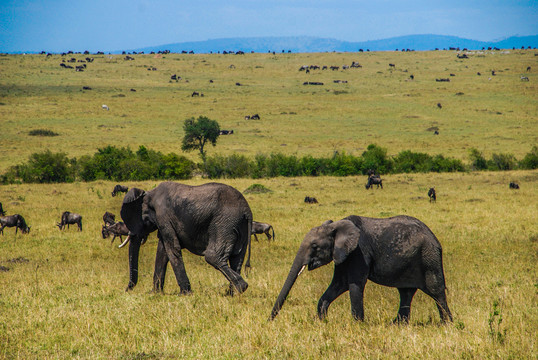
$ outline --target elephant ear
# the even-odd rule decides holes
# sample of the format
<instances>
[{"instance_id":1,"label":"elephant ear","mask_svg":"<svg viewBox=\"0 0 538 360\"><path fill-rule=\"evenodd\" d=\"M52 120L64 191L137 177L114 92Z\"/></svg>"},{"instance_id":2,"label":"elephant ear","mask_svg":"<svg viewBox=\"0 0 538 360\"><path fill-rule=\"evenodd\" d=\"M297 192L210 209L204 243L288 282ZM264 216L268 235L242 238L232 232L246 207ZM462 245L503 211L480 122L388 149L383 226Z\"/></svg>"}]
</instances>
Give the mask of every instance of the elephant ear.
<instances>
[{"instance_id":1,"label":"elephant ear","mask_svg":"<svg viewBox=\"0 0 538 360\"><path fill-rule=\"evenodd\" d=\"M142 206L146 192L143 190L136 188L131 188L124 197L122 207L120 213L123 221L131 233L137 234L141 234L143 230L144 224L142 218Z\"/></svg>"},{"instance_id":2,"label":"elephant ear","mask_svg":"<svg viewBox=\"0 0 538 360\"><path fill-rule=\"evenodd\" d=\"M335 237L334 245L333 258L336 265L340 264L346 259L348 255L356 249L359 243L360 233L359 228L354 225L351 221L347 220L341 220L331 224L335 230L334 239Z\"/></svg>"}]
</instances>

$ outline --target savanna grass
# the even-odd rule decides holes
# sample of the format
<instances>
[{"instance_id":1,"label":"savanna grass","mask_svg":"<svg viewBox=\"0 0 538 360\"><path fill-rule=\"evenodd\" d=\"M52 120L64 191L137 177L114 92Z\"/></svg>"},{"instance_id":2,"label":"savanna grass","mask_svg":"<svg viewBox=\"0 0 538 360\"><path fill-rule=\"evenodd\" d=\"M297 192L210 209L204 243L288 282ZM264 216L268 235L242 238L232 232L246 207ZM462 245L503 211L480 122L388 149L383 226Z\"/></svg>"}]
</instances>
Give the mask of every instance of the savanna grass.
<instances>
[{"instance_id":1,"label":"savanna grass","mask_svg":"<svg viewBox=\"0 0 538 360\"><path fill-rule=\"evenodd\" d=\"M366 176L226 180L242 192L257 184L273 191L245 194L253 211L254 219L273 224L278 241L253 241L252 269L246 279L250 286L243 295L226 297L227 280L200 257L184 252L186 267L193 289L193 295L181 296L172 271L168 271L164 294L151 294L153 265L157 240L154 233L141 250L139 283L133 292L124 293L128 280L127 248L119 249L100 237L102 214L107 210L119 215L122 198L109 196L115 183L103 182L39 185L8 185L0 187L0 198L8 214L21 213L32 228L29 235L15 235L13 229L6 229L0 239L0 264L10 269L0 273L0 358L160 359L301 358L532 358L536 352L538 319L537 227L538 175L536 171L400 175L384 176L384 189L365 190ZM378 217L406 214L422 219L437 236L442 244L449 305L454 316L454 323L440 325L437 310L431 298L420 292L414 298L409 326L391 325L398 306L397 290L368 283L366 287L364 322L353 322L347 293L334 302L325 321L318 321L316 314L316 302L331 281L333 264L328 265L299 277L278 317L272 322L267 321L273 304L286 277L301 240L308 230L328 219L337 220L351 214ZM61 233L55 225L64 209L82 214L84 230L79 232L74 227ZM124 183L130 187L152 188L158 183L149 181L138 183ZM429 203L427 192L434 185L437 191L437 203ZM303 200L306 195L316 197L320 204L305 204ZM509 181L518 181L521 190L509 190ZM201 178L184 182L193 185L207 182ZM9 262L22 257L29 262Z\"/></svg>"},{"instance_id":2,"label":"savanna grass","mask_svg":"<svg viewBox=\"0 0 538 360\"><path fill-rule=\"evenodd\" d=\"M469 148L476 148L488 158L494 153L510 153L520 159L537 143L536 70L526 71L536 60L533 50L472 52L467 59L457 59L455 51L291 54L250 54L240 55L202 54L132 55L136 60L126 61L122 55L91 55L95 60L82 72L61 68L60 64L65 57L58 55L0 55L0 148L7 156L0 157L0 171L27 160L30 154L45 149L67 152L70 158L93 154L99 148L107 145L128 146L135 150L141 145L165 153L180 152L184 119L203 115L218 121L222 129L233 129L235 134L220 137L216 148L210 147L207 155L240 153L252 157L259 153L280 153L328 157L336 150L359 156L372 142L389 150L389 156L407 150L468 160ZM44 127L61 135L50 138L28 137L28 129ZM325 70L299 71L301 65L340 66L338 71ZM363 68L341 69L354 61L359 62ZM261 120L245 120L245 115L260 114ZM302 85L305 81L324 82L323 86ZM204 97L191 97L194 91L204 93ZM170 79L172 73L181 76L178 82ZM435 78L450 78L450 82L436 82ZM196 153L187 153L194 160L198 160ZM88 55L73 55L82 61ZM102 104L107 104L111 111L102 110ZM439 136L433 135L432 127L439 130ZM520 81L521 74L531 81ZM344 79L348 83L334 83Z\"/></svg>"}]
</instances>

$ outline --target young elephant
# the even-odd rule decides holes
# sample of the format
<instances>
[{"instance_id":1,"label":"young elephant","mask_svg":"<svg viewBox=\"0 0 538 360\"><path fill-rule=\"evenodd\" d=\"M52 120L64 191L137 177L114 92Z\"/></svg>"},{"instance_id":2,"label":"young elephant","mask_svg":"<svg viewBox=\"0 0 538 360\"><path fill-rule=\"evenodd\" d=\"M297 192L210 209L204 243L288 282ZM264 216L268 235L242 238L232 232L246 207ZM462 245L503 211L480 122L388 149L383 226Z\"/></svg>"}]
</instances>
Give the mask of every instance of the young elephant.
<instances>
[{"instance_id":1,"label":"young elephant","mask_svg":"<svg viewBox=\"0 0 538 360\"><path fill-rule=\"evenodd\" d=\"M252 222L252 228L251 235L255 235L254 236L257 242L258 240L256 234L264 234L264 232L266 236L269 241L273 238L274 241L275 237L273 226L269 224L253 221ZM272 237L270 233L268 232L272 231Z\"/></svg>"},{"instance_id":2,"label":"young elephant","mask_svg":"<svg viewBox=\"0 0 538 360\"><path fill-rule=\"evenodd\" d=\"M368 279L380 285L398 288L400 295L400 307L395 321L407 323L409 319L411 302L416 290L420 289L434 299L440 313L441 321L452 320L452 316L447 304L445 289L445 282L442 261L442 251L440 243L428 227L418 219L407 216L400 216L384 219L361 217L351 215L337 222L327 221L322 225L312 229L305 237L298 251L288 276L273 308L270 319L274 319L277 315L298 276L307 265L310 271L327 264L334 260L335 266L332 282L318 302L318 315L320 319L325 318L329 306L335 299L346 291L350 292L352 317L357 320L364 320L363 295L365 285Z\"/></svg>"}]
</instances>

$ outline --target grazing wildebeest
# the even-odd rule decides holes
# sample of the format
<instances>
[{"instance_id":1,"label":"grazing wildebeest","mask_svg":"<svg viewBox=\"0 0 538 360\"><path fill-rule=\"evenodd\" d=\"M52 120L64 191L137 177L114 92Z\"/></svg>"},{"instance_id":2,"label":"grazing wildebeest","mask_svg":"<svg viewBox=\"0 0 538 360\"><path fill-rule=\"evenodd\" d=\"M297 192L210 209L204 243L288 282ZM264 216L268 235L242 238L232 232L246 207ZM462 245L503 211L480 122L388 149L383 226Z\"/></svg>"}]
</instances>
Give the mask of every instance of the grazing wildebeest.
<instances>
[{"instance_id":1,"label":"grazing wildebeest","mask_svg":"<svg viewBox=\"0 0 538 360\"><path fill-rule=\"evenodd\" d=\"M103 220L105 225L113 225L115 222L115 214L111 213L107 211L106 211L103 216Z\"/></svg>"},{"instance_id":2,"label":"grazing wildebeest","mask_svg":"<svg viewBox=\"0 0 538 360\"><path fill-rule=\"evenodd\" d=\"M261 117L257 114L255 114L251 116L250 119L255 120L259 120L260 118Z\"/></svg>"},{"instance_id":3,"label":"grazing wildebeest","mask_svg":"<svg viewBox=\"0 0 538 360\"><path fill-rule=\"evenodd\" d=\"M225 135L234 134L234 131L232 130L220 130L219 134L221 135Z\"/></svg>"},{"instance_id":4,"label":"grazing wildebeest","mask_svg":"<svg viewBox=\"0 0 538 360\"><path fill-rule=\"evenodd\" d=\"M520 188L518 184L514 182L510 182L509 187L511 189L518 189Z\"/></svg>"},{"instance_id":5,"label":"grazing wildebeest","mask_svg":"<svg viewBox=\"0 0 538 360\"><path fill-rule=\"evenodd\" d=\"M442 109L442 107L441 103L437 103L437 107L441 109Z\"/></svg>"},{"instance_id":6,"label":"grazing wildebeest","mask_svg":"<svg viewBox=\"0 0 538 360\"><path fill-rule=\"evenodd\" d=\"M434 133L434 135L439 135L439 131L437 130L435 130Z\"/></svg>"},{"instance_id":7,"label":"grazing wildebeest","mask_svg":"<svg viewBox=\"0 0 538 360\"><path fill-rule=\"evenodd\" d=\"M30 228L26 223L25 219L20 215L18 214L14 214L14 215L3 217L0 218L0 234L3 234L3 229L6 227L16 227L16 235L20 228L23 234L28 233L29 233L30 229Z\"/></svg>"},{"instance_id":8,"label":"grazing wildebeest","mask_svg":"<svg viewBox=\"0 0 538 360\"><path fill-rule=\"evenodd\" d=\"M318 202L316 198L308 196L306 196L304 200L305 203L313 204L317 204Z\"/></svg>"},{"instance_id":9,"label":"grazing wildebeest","mask_svg":"<svg viewBox=\"0 0 538 360\"><path fill-rule=\"evenodd\" d=\"M197 96L201 96L199 95L201 94L195 91L191 94L191 97Z\"/></svg>"},{"instance_id":10,"label":"grazing wildebeest","mask_svg":"<svg viewBox=\"0 0 538 360\"><path fill-rule=\"evenodd\" d=\"M273 241L275 238L273 226L269 224L253 221L252 222L252 226L251 235L255 235L254 236L257 242L258 240L256 234L261 234L265 233L269 242L273 237ZM272 230L272 236L269 233L270 230Z\"/></svg>"},{"instance_id":11,"label":"grazing wildebeest","mask_svg":"<svg viewBox=\"0 0 538 360\"><path fill-rule=\"evenodd\" d=\"M371 189L369 188L376 184L378 189L380 185L383 189L382 180L379 175L372 175L368 177L368 181L366 185L365 184L366 189Z\"/></svg>"},{"instance_id":12,"label":"grazing wildebeest","mask_svg":"<svg viewBox=\"0 0 538 360\"><path fill-rule=\"evenodd\" d=\"M436 202L436 193L434 188L430 188L428 192L428 196L430 200L430 204L433 200L433 202Z\"/></svg>"},{"instance_id":13,"label":"grazing wildebeest","mask_svg":"<svg viewBox=\"0 0 538 360\"><path fill-rule=\"evenodd\" d=\"M3 208L2 205L1 201L0 203L0 216L5 216L5 212L6 213Z\"/></svg>"},{"instance_id":14,"label":"grazing wildebeest","mask_svg":"<svg viewBox=\"0 0 538 360\"><path fill-rule=\"evenodd\" d=\"M113 197L117 195L116 194L120 192L124 192L124 193L128 191L129 189L128 187L117 184L114 188L112 192L112 195Z\"/></svg>"},{"instance_id":15,"label":"grazing wildebeest","mask_svg":"<svg viewBox=\"0 0 538 360\"><path fill-rule=\"evenodd\" d=\"M76 213L72 213L68 211L64 211L61 216L61 222L56 224L60 230L63 230L67 224L68 230L70 224L77 224L80 232L81 230L82 232L82 217L81 215Z\"/></svg>"},{"instance_id":16,"label":"grazing wildebeest","mask_svg":"<svg viewBox=\"0 0 538 360\"><path fill-rule=\"evenodd\" d=\"M102 228L102 235L103 239L107 238L111 235L113 235L112 239L111 244L114 242L115 238L119 236L121 241L123 242L122 235L128 236L129 235L129 231L126 225L122 222L118 222L111 225L103 225Z\"/></svg>"},{"instance_id":17,"label":"grazing wildebeest","mask_svg":"<svg viewBox=\"0 0 538 360\"><path fill-rule=\"evenodd\" d=\"M521 79L523 81L529 81L529 78L525 76L521 76L520 80Z\"/></svg>"}]
</instances>

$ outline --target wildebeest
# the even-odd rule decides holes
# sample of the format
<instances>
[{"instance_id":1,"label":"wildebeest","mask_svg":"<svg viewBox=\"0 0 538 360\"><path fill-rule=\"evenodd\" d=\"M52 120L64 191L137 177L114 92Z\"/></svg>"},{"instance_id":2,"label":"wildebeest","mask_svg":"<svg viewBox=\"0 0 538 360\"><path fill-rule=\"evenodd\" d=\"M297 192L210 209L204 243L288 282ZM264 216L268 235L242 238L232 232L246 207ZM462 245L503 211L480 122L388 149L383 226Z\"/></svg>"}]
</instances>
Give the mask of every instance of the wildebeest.
<instances>
[{"instance_id":1,"label":"wildebeest","mask_svg":"<svg viewBox=\"0 0 538 360\"><path fill-rule=\"evenodd\" d=\"M30 229L25 220L22 216L18 214L14 214L14 215L2 217L0 219L0 234L3 234L3 229L6 227L16 227L16 234L18 231L20 228L23 234L28 233L29 233Z\"/></svg>"},{"instance_id":2,"label":"wildebeest","mask_svg":"<svg viewBox=\"0 0 538 360\"><path fill-rule=\"evenodd\" d=\"M63 230L67 224L68 230L70 224L77 224L79 231L82 231L82 217L81 215L76 213L72 213L68 211L64 211L61 216L61 222L56 224L60 230Z\"/></svg>"},{"instance_id":3,"label":"wildebeest","mask_svg":"<svg viewBox=\"0 0 538 360\"><path fill-rule=\"evenodd\" d=\"M436 78L436 81L439 82L450 82L450 79L448 78Z\"/></svg>"},{"instance_id":4,"label":"wildebeest","mask_svg":"<svg viewBox=\"0 0 538 360\"><path fill-rule=\"evenodd\" d=\"M265 233L269 242L273 237L273 241L275 238L273 226L269 224L253 221L252 222L252 226L251 235L255 235L254 236L257 242L258 240L256 234L261 234ZM269 233L270 230L272 230L272 236Z\"/></svg>"},{"instance_id":5,"label":"wildebeest","mask_svg":"<svg viewBox=\"0 0 538 360\"><path fill-rule=\"evenodd\" d=\"M369 188L376 184L378 189L380 185L383 189L382 180L379 175L371 175L368 177L368 181L366 185L365 184L366 189L371 189Z\"/></svg>"},{"instance_id":6,"label":"wildebeest","mask_svg":"<svg viewBox=\"0 0 538 360\"><path fill-rule=\"evenodd\" d=\"M115 238L119 236L121 241L123 242L122 235L128 236L129 235L129 231L126 225L122 222L117 222L111 225L103 225L102 228L102 235L103 239L108 238L110 235L114 235L112 239L111 244L114 242Z\"/></svg>"},{"instance_id":7,"label":"wildebeest","mask_svg":"<svg viewBox=\"0 0 538 360\"><path fill-rule=\"evenodd\" d=\"M436 193L434 188L430 188L428 192L428 196L430 200L430 204L433 200L433 202L436 202Z\"/></svg>"},{"instance_id":8,"label":"wildebeest","mask_svg":"<svg viewBox=\"0 0 538 360\"><path fill-rule=\"evenodd\" d=\"M529 78L525 76L521 76L520 79L523 81L529 81Z\"/></svg>"},{"instance_id":9,"label":"wildebeest","mask_svg":"<svg viewBox=\"0 0 538 360\"><path fill-rule=\"evenodd\" d=\"M434 135L439 135L439 131L437 130L435 130L434 133Z\"/></svg>"},{"instance_id":10,"label":"wildebeest","mask_svg":"<svg viewBox=\"0 0 538 360\"><path fill-rule=\"evenodd\" d=\"M441 103L437 103L437 107L440 109L442 109L442 104Z\"/></svg>"},{"instance_id":11,"label":"wildebeest","mask_svg":"<svg viewBox=\"0 0 538 360\"><path fill-rule=\"evenodd\" d=\"M313 204L317 204L318 202L316 198L308 196L306 196L304 200L305 203Z\"/></svg>"},{"instance_id":12,"label":"wildebeest","mask_svg":"<svg viewBox=\"0 0 538 360\"><path fill-rule=\"evenodd\" d=\"M199 95L201 94L195 91L191 94L191 97L197 96L201 96Z\"/></svg>"},{"instance_id":13,"label":"wildebeest","mask_svg":"<svg viewBox=\"0 0 538 360\"><path fill-rule=\"evenodd\" d=\"M103 220L105 225L113 225L115 222L115 214L111 213L107 211L106 211L103 216Z\"/></svg>"},{"instance_id":14,"label":"wildebeest","mask_svg":"<svg viewBox=\"0 0 538 360\"><path fill-rule=\"evenodd\" d=\"M5 212L6 213L3 208L1 201L0 204L0 216L5 216Z\"/></svg>"},{"instance_id":15,"label":"wildebeest","mask_svg":"<svg viewBox=\"0 0 538 360\"><path fill-rule=\"evenodd\" d=\"M511 189L518 189L520 188L518 184L514 182L510 182L509 187Z\"/></svg>"},{"instance_id":16,"label":"wildebeest","mask_svg":"<svg viewBox=\"0 0 538 360\"><path fill-rule=\"evenodd\" d=\"M531 71L531 66L528 66L526 70L527 72Z\"/></svg>"},{"instance_id":17,"label":"wildebeest","mask_svg":"<svg viewBox=\"0 0 538 360\"><path fill-rule=\"evenodd\" d=\"M260 116L257 114L255 114L251 116L250 119L253 120L260 120Z\"/></svg>"},{"instance_id":18,"label":"wildebeest","mask_svg":"<svg viewBox=\"0 0 538 360\"><path fill-rule=\"evenodd\" d=\"M114 188L111 194L112 194L113 197L115 197L117 193L122 192L126 193L129 189L128 187L117 184Z\"/></svg>"},{"instance_id":19,"label":"wildebeest","mask_svg":"<svg viewBox=\"0 0 538 360\"><path fill-rule=\"evenodd\" d=\"M395 68L395 64L389 63L389 67L391 68Z\"/></svg>"},{"instance_id":20,"label":"wildebeest","mask_svg":"<svg viewBox=\"0 0 538 360\"><path fill-rule=\"evenodd\" d=\"M221 135L225 135L234 134L234 131L232 130L220 130L219 134Z\"/></svg>"},{"instance_id":21,"label":"wildebeest","mask_svg":"<svg viewBox=\"0 0 538 360\"><path fill-rule=\"evenodd\" d=\"M109 108L106 104L103 104L102 107L103 110L107 110L108 112Z\"/></svg>"}]
</instances>

